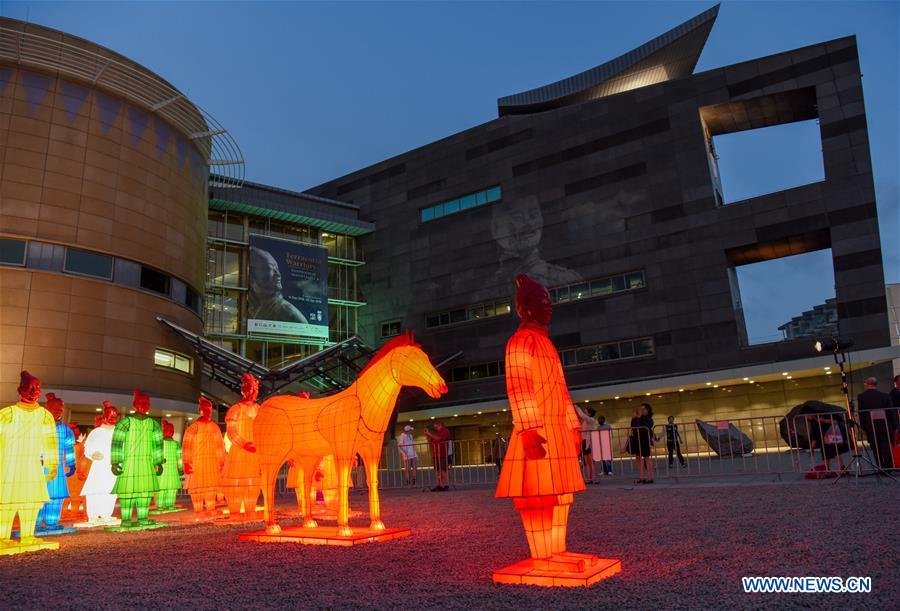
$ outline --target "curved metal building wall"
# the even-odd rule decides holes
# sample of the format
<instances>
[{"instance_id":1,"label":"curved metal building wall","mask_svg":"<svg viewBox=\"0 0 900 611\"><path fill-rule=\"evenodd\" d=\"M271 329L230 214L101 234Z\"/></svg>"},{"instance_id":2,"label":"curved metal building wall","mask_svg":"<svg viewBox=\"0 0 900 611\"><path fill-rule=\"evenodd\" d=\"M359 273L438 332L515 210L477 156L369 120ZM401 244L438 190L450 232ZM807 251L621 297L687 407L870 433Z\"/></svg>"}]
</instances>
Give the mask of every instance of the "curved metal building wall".
<instances>
[{"instance_id":1,"label":"curved metal building wall","mask_svg":"<svg viewBox=\"0 0 900 611\"><path fill-rule=\"evenodd\" d=\"M155 348L181 351L175 337L155 321L159 315L195 331L202 329L198 297L204 285L205 264L207 148L192 134L166 121L156 110L102 84L100 79L79 78L72 66L82 49L93 58L99 54L162 83L155 75L106 49L53 30L0 18L0 237L9 248L0 265L0 401L13 402L20 369L27 369L42 379L44 390L56 390L72 407L93 408L102 396L124 403L135 386L155 397L154 407L184 409L195 402L199 387L199 365L191 375L154 366ZM39 41L65 40L64 54L42 62L34 52L28 62L10 56L10 45L21 44L27 34ZM100 274L87 275L76 270L98 268ZM26 241L21 262L17 258L22 240ZM107 261L111 272L103 278Z\"/></svg>"}]
</instances>

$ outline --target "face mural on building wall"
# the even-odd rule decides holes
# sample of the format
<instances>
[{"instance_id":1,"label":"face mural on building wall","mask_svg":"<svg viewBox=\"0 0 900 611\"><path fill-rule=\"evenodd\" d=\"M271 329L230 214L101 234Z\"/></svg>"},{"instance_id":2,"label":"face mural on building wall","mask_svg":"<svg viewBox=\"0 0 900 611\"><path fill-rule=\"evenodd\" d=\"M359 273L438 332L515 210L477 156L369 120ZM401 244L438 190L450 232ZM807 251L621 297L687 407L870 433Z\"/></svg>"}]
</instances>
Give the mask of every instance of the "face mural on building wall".
<instances>
[{"instance_id":1,"label":"face mural on building wall","mask_svg":"<svg viewBox=\"0 0 900 611\"><path fill-rule=\"evenodd\" d=\"M491 234L500 249L499 260L500 265L495 275L495 284L509 284L509 279L520 273L524 273L546 286L558 286L582 281L583 277L573 270L546 261L541 257L540 246L544 223L540 204L536 196L529 196L510 203L507 207L501 203L492 207Z\"/></svg>"}]
</instances>

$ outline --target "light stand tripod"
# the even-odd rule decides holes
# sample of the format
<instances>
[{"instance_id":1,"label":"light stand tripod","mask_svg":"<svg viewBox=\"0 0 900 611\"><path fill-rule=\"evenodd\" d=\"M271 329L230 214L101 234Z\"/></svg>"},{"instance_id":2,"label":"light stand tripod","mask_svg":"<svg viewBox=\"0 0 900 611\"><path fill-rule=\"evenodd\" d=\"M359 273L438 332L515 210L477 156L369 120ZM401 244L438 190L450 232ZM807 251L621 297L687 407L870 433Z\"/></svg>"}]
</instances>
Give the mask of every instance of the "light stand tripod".
<instances>
[{"instance_id":1,"label":"light stand tripod","mask_svg":"<svg viewBox=\"0 0 900 611\"><path fill-rule=\"evenodd\" d=\"M844 405L847 412L848 428L853 452L851 461L847 465L843 466L834 481L835 483L854 468L853 475L855 479L865 476L881 473L894 479L892 475L864 455L860 454L856 430L858 421L853 418L853 402L850 397L847 377L844 366L846 359L846 353L842 350L840 340L833 338L833 354L835 362L839 367L841 379L841 387L844 400ZM862 461L874 469L872 473L862 474Z\"/></svg>"}]
</instances>

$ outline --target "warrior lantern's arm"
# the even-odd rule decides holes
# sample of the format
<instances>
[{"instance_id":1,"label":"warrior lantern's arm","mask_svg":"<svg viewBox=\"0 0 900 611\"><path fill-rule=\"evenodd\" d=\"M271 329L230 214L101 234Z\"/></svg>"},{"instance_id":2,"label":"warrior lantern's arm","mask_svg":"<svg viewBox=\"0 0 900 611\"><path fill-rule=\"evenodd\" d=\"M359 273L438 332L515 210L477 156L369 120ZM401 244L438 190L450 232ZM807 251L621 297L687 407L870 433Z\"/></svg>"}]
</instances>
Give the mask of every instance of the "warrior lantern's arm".
<instances>
[{"instance_id":1,"label":"warrior lantern's arm","mask_svg":"<svg viewBox=\"0 0 900 611\"><path fill-rule=\"evenodd\" d=\"M154 465L158 465L164 463L163 439L163 435L161 427L154 419L151 431L152 460Z\"/></svg>"},{"instance_id":2,"label":"warrior lantern's arm","mask_svg":"<svg viewBox=\"0 0 900 611\"><path fill-rule=\"evenodd\" d=\"M232 444L237 445L240 449L245 449L248 443L252 443L252 440L246 440L238 434L239 423L240 415L243 409L240 403L230 408L226 416L226 434Z\"/></svg>"},{"instance_id":3,"label":"warrior lantern's arm","mask_svg":"<svg viewBox=\"0 0 900 611\"><path fill-rule=\"evenodd\" d=\"M128 432L133 418L127 417L118 422L115 426L113 433L110 455L110 463L113 465L124 463L124 447Z\"/></svg>"},{"instance_id":4,"label":"warrior lantern's arm","mask_svg":"<svg viewBox=\"0 0 900 611\"><path fill-rule=\"evenodd\" d=\"M44 440L43 445L43 463L48 472L55 478L59 465L59 442L55 422L52 415L46 411L42 423Z\"/></svg>"},{"instance_id":5,"label":"warrior lantern's arm","mask_svg":"<svg viewBox=\"0 0 900 611\"><path fill-rule=\"evenodd\" d=\"M74 449L75 443L74 433L67 425L64 430L64 445L65 465L67 470L66 477L69 477L75 473L76 465L76 458Z\"/></svg>"},{"instance_id":6,"label":"warrior lantern's arm","mask_svg":"<svg viewBox=\"0 0 900 611\"><path fill-rule=\"evenodd\" d=\"M177 465L179 475L184 475L184 469L182 455L182 445L178 442L174 442L176 443Z\"/></svg>"},{"instance_id":7,"label":"warrior lantern's arm","mask_svg":"<svg viewBox=\"0 0 900 611\"><path fill-rule=\"evenodd\" d=\"M226 455L223 438L220 430L216 425L211 423L211 425L215 430L214 434L215 438L216 454L220 471L223 467L225 462Z\"/></svg>"},{"instance_id":8,"label":"warrior lantern's arm","mask_svg":"<svg viewBox=\"0 0 900 611\"><path fill-rule=\"evenodd\" d=\"M184 433L182 441L182 446L183 468L185 472L189 474L192 470L193 446L197 428L197 423L193 423Z\"/></svg>"}]
</instances>

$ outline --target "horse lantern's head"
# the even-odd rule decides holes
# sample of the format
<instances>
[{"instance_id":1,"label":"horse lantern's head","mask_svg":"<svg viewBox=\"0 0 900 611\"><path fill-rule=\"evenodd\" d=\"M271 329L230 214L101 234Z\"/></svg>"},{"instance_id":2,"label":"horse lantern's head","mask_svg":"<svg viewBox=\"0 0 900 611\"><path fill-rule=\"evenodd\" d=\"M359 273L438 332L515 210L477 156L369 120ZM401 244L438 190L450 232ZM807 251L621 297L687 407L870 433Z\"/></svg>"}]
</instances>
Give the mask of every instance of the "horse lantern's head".
<instances>
[{"instance_id":1,"label":"horse lantern's head","mask_svg":"<svg viewBox=\"0 0 900 611\"><path fill-rule=\"evenodd\" d=\"M379 352L370 365L381 358L387 356L390 360L390 370L393 378L400 386L413 386L421 389L433 398L438 398L447 392L448 388L444 380L431 363L428 356L414 340L413 335L407 332L388 342Z\"/></svg>"}]
</instances>

